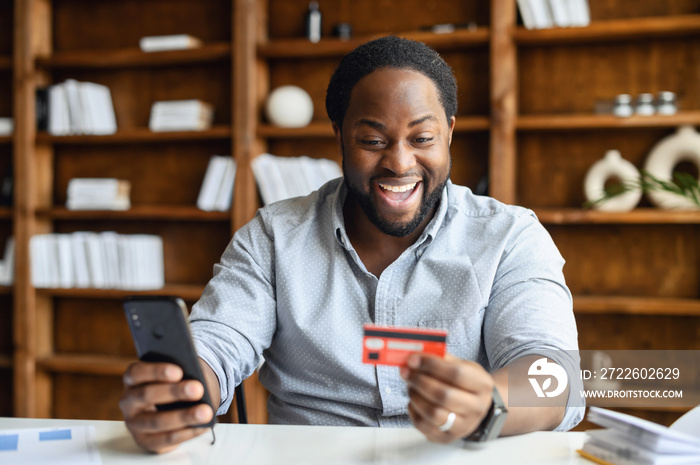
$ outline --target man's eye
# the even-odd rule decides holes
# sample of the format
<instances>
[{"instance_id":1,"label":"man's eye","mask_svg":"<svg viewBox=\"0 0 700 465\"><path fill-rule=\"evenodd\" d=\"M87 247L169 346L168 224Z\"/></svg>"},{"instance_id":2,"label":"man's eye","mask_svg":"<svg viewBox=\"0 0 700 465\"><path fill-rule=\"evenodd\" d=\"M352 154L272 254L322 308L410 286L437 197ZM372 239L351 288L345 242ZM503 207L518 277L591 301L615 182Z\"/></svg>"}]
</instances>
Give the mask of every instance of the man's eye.
<instances>
[{"instance_id":1,"label":"man's eye","mask_svg":"<svg viewBox=\"0 0 700 465\"><path fill-rule=\"evenodd\" d=\"M417 138L414 140L418 143L427 143L433 141L433 138L431 137L419 137L421 138Z\"/></svg>"},{"instance_id":2,"label":"man's eye","mask_svg":"<svg viewBox=\"0 0 700 465\"><path fill-rule=\"evenodd\" d=\"M361 142L365 145L376 146L381 144L383 142L379 140L365 140Z\"/></svg>"}]
</instances>

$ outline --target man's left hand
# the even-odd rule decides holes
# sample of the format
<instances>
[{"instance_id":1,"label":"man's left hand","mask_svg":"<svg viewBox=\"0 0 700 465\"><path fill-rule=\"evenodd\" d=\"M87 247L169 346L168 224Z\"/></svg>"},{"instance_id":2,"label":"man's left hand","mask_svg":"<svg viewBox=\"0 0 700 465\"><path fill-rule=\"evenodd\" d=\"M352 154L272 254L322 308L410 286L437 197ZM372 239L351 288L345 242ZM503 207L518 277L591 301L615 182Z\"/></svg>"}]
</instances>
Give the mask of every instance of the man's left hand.
<instances>
[{"instance_id":1,"label":"man's left hand","mask_svg":"<svg viewBox=\"0 0 700 465\"><path fill-rule=\"evenodd\" d=\"M485 369L475 362L459 359L449 354L442 358L433 355L416 353L410 356L405 367L401 367L401 376L407 381L410 400L408 408L409 415L416 428L423 432L430 441L441 443L448 443L467 436L475 431L487 414L492 402L493 378ZM445 426L451 413L455 413L454 421L448 430L442 432L440 428Z\"/></svg>"}]
</instances>

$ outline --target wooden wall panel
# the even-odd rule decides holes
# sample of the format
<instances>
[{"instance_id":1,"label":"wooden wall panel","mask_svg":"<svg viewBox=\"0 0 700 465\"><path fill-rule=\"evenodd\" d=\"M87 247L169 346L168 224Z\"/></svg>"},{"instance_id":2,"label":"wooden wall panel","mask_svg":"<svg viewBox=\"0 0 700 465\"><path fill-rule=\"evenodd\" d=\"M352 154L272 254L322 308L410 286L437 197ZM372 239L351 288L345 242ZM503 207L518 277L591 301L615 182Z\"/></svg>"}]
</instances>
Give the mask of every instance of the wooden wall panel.
<instances>
[{"instance_id":1,"label":"wooden wall panel","mask_svg":"<svg viewBox=\"0 0 700 465\"><path fill-rule=\"evenodd\" d=\"M231 15L231 1L223 0L198 0L196 4L189 0L148 1L136 0L102 1L62 0L54 3L54 51L109 49L128 47L138 47L139 38L146 36L188 33L206 41L230 41L231 31L229 19Z\"/></svg>"},{"instance_id":2,"label":"wooden wall panel","mask_svg":"<svg viewBox=\"0 0 700 465\"><path fill-rule=\"evenodd\" d=\"M62 70L54 73L54 82L61 82L68 78L99 83L109 87L112 95L118 128L123 129L137 127L147 127L153 102L165 100L200 99L214 106L214 124L231 124L231 73L230 64L223 62L192 65L181 67L165 67L138 69L76 70ZM183 79L183 73L187 74L187 79Z\"/></svg>"},{"instance_id":3,"label":"wooden wall panel","mask_svg":"<svg viewBox=\"0 0 700 465\"><path fill-rule=\"evenodd\" d=\"M230 239L231 235L228 222L148 221L89 221L57 221L55 225L55 233L66 233L78 231L115 231L121 234L156 234L163 237L164 247L165 283L205 284L212 276L213 266L219 259Z\"/></svg>"},{"instance_id":4,"label":"wooden wall panel","mask_svg":"<svg viewBox=\"0 0 700 465\"><path fill-rule=\"evenodd\" d=\"M228 155L230 150L228 142L224 141L191 141L174 144L112 145L78 145L57 147L55 159L55 175L53 198L56 205L65 205L69 180L74 177L102 177L108 172L110 176L131 181L132 186L131 195L132 205L196 205L199 192L210 157L215 154Z\"/></svg>"},{"instance_id":5,"label":"wooden wall panel","mask_svg":"<svg viewBox=\"0 0 700 465\"><path fill-rule=\"evenodd\" d=\"M567 282L573 294L622 295L665 297L700 298L700 230L699 226L649 225L641 228L630 225L591 225L582 227L560 226L548 226L549 231L567 262L564 269Z\"/></svg>"},{"instance_id":6,"label":"wooden wall panel","mask_svg":"<svg viewBox=\"0 0 700 465\"><path fill-rule=\"evenodd\" d=\"M119 409L118 402L123 389L121 377L113 376L83 375L77 374L55 374L53 384L52 417L61 418L103 420L115 420L124 419Z\"/></svg>"},{"instance_id":7,"label":"wooden wall panel","mask_svg":"<svg viewBox=\"0 0 700 465\"><path fill-rule=\"evenodd\" d=\"M583 187L586 174L590 167L604 156L607 150L614 149L619 150L623 157L642 169L645 161L652 148L662 139L673 133L675 129L651 128L638 130L632 129L541 132L525 132L518 136L518 163L517 184L518 204L530 207L563 207L580 208L586 200Z\"/></svg>"},{"instance_id":8,"label":"wooden wall panel","mask_svg":"<svg viewBox=\"0 0 700 465\"><path fill-rule=\"evenodd\" d=\"M578 328L580 349L585 350L700 350L700 319L695 316L682 317L657 315L653 316L636 316L632 318L626 315L603 314L589 315L576 314Z\"/></svg>"},{"instance_id":9,"label":"wooden wall panel","mask_svg":"<svg viewBox=\"0 0 700 465\"><path fill-rule=\"evenodd\" d=\"M437 24L465 24L473 21L482 26L488 24L489 2L475 0L463 1L441 0L402 0L399 7L394 0L319 0L319 8L323 15L322 35L330 36L334 24L341 22L350 22L356 36L381 33L414 31ZM269 0L268 14L270 19L269 33L270 39L304 37L304 17L308 7L308 0Z\"/></svg>"},{"instance_id":10,"label":"wooden wall panel","mask_svg":"<svg viewBox=\"0 0 700 465\"><path fill-rule=\"evenodd\" d=\"M13 43L12 38L13 37L14 1L3 0L5 1L0 2L0 56L6 56L8 57L12 55L12 47Z\"/></svg>"},{"instance_id":11,"label":"wooden wall panel","mask_svg":"<svg viewBox=\"0 0 700 465\"><path fill-rule=\"evenodd\" d=\"M679 38L669 38L641 41L625 41L615 44L610 43L560 46L522 47L519 51L519 114L565 113L593 113L597 100L610 101L618 94L628 93L634 96L644 92L655 93L666 90L677 92L680 108L695 109L700 106L700 36Z\"/></svg>"},{"instance_id":12,"label":"wooden wall panel","mask_svg":"<svg viewBox=\"0 0 700 465\"><path fill-rule=\"evenodd\" d=\"M662 1L652 0L635 1L632 8L628 0L589 0L592 20L617 19L622 19L642 17L689 14L700 13L700 6L696 0L666 0Z\"/></svg>"}]
</instances>

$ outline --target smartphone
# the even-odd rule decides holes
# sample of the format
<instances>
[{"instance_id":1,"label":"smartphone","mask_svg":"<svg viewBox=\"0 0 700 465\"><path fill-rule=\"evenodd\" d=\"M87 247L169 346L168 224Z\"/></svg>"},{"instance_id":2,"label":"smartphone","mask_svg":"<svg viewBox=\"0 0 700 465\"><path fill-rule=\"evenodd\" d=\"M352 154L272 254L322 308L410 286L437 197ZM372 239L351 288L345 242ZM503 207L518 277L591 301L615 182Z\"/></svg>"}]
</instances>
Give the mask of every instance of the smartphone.
<instances>
[{"instance_id":1,"label":"smartphone","mask_svg":"<svg viewBox=\"0 0 700 465\"><path fill-rule=\"evenodd\" d=\"M203 403L207 404L215 411L212 403L189 329L187 317L188 312L183 300L177 297L163 296L137 296L124 299L124 308L125 312L139 359L146 362L167 362L175 364L181 367L183 371L183 379L194 379L200 381L204 387L204 396L198 401L182 401L156 406L160 410L171 410L185 408ZM196 426L211 427L216 421L215 415L209 423Z\"/></svg>"}]
</instances>

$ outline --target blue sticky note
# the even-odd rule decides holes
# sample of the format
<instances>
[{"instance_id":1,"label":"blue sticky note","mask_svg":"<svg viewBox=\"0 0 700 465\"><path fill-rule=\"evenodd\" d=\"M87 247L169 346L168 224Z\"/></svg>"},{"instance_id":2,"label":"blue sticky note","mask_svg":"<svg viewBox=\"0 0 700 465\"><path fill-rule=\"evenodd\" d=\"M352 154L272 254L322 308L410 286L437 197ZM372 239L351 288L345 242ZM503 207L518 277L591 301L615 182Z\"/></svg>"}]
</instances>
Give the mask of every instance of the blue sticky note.
<instances>
[{"instance_id":1,"label":"blue sticky note","mask_svg":"<svg viewBox=\"0 0 700 465\"><path fill-rule=\"evenodd\" d=\"M8 435L0 435L0 452L5 451L17 451L19 434L10 434Z\"/></svg>"},{"instance_id":2,"label":"blue sticky note","mask_svg":"<svg viewBox=\"0 0 700 465\"><path fill-rule=\"evenodd\" d=\"M71 440L71 429L66 429L64 430L60 430L41 432L39 434L39 441L62 440Z\"/></svg>"}]
</instances>

